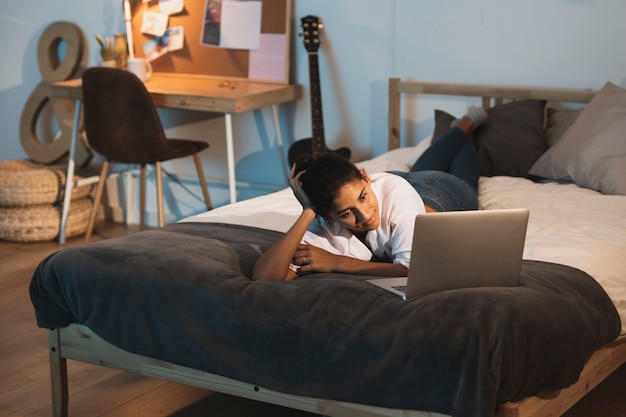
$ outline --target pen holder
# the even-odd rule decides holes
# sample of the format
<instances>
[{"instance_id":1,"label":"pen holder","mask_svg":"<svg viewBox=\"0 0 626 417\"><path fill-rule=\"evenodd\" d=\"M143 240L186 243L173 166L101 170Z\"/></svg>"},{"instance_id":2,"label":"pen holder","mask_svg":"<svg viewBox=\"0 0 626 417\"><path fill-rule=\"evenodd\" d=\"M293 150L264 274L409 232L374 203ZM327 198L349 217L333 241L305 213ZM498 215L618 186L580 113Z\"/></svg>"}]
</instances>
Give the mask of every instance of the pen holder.
<instances>
[{"instance_id":1,"label":"pen holder","mask_svg":"<svg viewBox=\"0 0 626 417\"><path fill-rule=\"evenodd\" d=\"M118 67L117 58L117 53L114 47L113 39L109 38L103 39L100 35L96 35L96 38L101 47L100 50L101 61L99 65L109 67Z\"/></svg>"}]
</instances>

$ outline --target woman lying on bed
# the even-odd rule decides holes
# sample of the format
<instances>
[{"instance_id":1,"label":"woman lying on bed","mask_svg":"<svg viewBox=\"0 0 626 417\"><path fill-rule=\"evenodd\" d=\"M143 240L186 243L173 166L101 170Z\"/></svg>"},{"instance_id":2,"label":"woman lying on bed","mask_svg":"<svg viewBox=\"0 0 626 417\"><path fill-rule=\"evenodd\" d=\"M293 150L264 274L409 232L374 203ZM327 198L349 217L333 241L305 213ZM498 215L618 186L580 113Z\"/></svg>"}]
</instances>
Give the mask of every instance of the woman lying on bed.
<instances>
[{"instance_id":1,"label":"woman lying on bed","mask_svg":"<svg viewBox=\"0 0 626 417\"><path fill-rule=\"evenodd\" d=\"M481 107L473 107L466 115L454 122L452 128L427 149L408 172L378 173L371 176L343 157L330 153L296 162L289 177L290 185L303 208L301 215L287 232L267 251L256 262L253 273L254 280L295 279L299 274L315 272L340 272L378 276L406 276L410 260L415 216L430 211L474 210L478 207L477 193L479 176L479 162L476 150L470 139L472 131L486 119L486 112Z\"/></svg>"}]
</instances>

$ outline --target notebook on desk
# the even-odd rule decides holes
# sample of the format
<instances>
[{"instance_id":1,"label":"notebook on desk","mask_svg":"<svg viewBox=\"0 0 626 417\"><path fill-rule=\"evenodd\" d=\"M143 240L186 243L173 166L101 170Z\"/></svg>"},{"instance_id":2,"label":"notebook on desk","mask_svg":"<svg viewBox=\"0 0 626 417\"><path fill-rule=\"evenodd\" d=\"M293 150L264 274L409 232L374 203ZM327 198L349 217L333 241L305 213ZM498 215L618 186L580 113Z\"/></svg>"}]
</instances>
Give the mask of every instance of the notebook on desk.
<instances>
[{"instance_id":1,"label":"notebook on desk","mask_svg":"<svg viewBox=\"0 0 626 417\"><path fill-rule=\"evenodd\" d=\"M518 283L529 213L528 209L515 209L460 211L422 214L417 216L415 221L411 260L407 277L370 279L368 282L392 292L404 299L419 296L424 296L435 292L460 288L494 286L500 287L517 285Z\"/></svg>"}]
</instances>

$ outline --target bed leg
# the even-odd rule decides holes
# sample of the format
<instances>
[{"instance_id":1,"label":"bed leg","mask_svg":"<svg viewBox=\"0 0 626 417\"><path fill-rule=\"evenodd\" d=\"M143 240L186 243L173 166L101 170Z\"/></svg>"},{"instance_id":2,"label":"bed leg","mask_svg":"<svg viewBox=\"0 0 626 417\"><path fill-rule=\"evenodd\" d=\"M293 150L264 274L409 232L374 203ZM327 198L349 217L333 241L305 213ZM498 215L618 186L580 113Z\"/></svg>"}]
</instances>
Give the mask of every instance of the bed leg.
<instances>
[{"instance_id":1,"label":"bed leg","mask_svg":"<svg viewBox=\"0 0 626 417\"><path fill-rule=\"evenodd\" d=\"M60 337L60 329L51 329L49 332L49 355L51 382L52 404L53 417L68 417L68 389L67 366L67 360L61 356Z\"/></svg>"}]
</instances>

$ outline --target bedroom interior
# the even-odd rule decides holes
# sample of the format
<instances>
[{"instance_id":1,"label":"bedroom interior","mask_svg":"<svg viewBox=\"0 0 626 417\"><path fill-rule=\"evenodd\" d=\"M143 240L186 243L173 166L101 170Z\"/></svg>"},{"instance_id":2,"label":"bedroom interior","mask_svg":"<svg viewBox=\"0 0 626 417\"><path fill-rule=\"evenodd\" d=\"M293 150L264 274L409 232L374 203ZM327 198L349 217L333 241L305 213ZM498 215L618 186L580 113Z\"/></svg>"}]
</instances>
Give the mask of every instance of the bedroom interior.
<instances>
[{"instance_id":1,"label":"bedroom interior","mask_svg":"<svg viewBox=\"0 0 626 417\"><path fill-rule=\"evenodd\" d=\"M588 1L512 4L486 1L469 5L459 1L446 5L397 0L381 5L372 1L369 9L358 1L309 3L295 0L292 11L291 82L303 88L298 100L280 106L280 123L289 143L310 135L314 102L306 103L311 96L310 59L296 34L301 15L320 15L325 26L320 53L320 76L324 97L325 135L331 148L349 146L355 160L373 171L408 165L451 118L476 102L490 108L491 126L479 139L485 179L481 179L481 208L490 209L519 204L531 205L531 219L525 255L528 285L535 289L536 261L571 265L596 279L618 310L599 313L588 338L572 337L572 331L583 327L546 327L572 341L554 364L569 364L558 370L546 370L543 379L525 375L519 385L505 376L496 378L512 400L497 410L498 416L563 415L623 415L626 406L617 391L626 380L624 330L615 343L615 313L624 321L624 262L621 258L625 245L623 165L610 163L619 153L620 142L599 132L620 132L623 118L625 53L606 54L598 45L612 44L619 52L624 30L616 17L626 6L615 2L599 5ZM257 110L235 115L236 145L239 203L228 206L229 192L224 181L210 179L225 177L222 119L204 114L160 108L167 133L176 137L205 138L213 150L202 155L216 209L209 212L185 185L192 186L193 163L168 164L167 205L178 224L136 235L133 216L127 226L107 219L98 223L102 231L98 244L81 249L80 238L70 238L64 246L75 261L65 262L62 253L37 266L45 257L59 249L58 242L27 244L0 242L3 263L0 331L11 335L0 342L9 353L5 367L12 371L3 377L0 405L11 415L60 415L97 412L103 415L151 414L192 415L221 407L233 415L287 414L294 411L240 399L247 398L326 415L435 415L405 401L377 398L361 407L358 395L325 391L328 387L280 389L285 383L244 377L230 364L218 372L209 365L173 360L167 348L155 355L127 334L120 340L90 316L86 325L61 326L57 309L64 303L74 304L57 269L68 263L68 274L80 273L83 261L102 248L114 252L134 246L143 254L157 248L147 241L166 237L185 249L181 259L193 259L190 241L207 251L201 229L211 230L219 275L234 268L244 275L250 263L249 252L227 234L236 229L263 247L275 235L250 231L263 218L263 227L280 233L294 217L294 207L285 182L284 161L276 159L281 151L270 111ZM123 9L102 0L99 4L104 12L99 20L71 8L55 11L55 18L27 14L18 6L0 5L16 32L25 31L30 43L10 51L25 67L13 66L8 88L0 90L0 105L10 113L9 100L23 102L42 75L26 64L35 61L34 49L39 32L54 20L70 20L80 25L91 40L95 33L124 31ZM382 309L383 298L362 287L358 279L337 289L330 276L328 284L340 297L352 294ZM18 139L0 142L3 160L25 158ZM226 302L240 302L231 283L214 287ZM572 177L574 184L535 183L523 177ZM554 343L555 336L540 331L523 344ZM577 29L593 14L604 23L583 34ZM37 319L41 327L56 327L48 332L35 326L28 285L34 285ZM445 415L479 415L480 406L454 411L439 408ZM553 352L527 349L526 354L544 362L555 357ZM520 401L511 391L522 392L540 386L539 396ZM530 369L503 357L503 364L523 376ZM235 395L220 403L202 387ZM2 122L3 136L19 137L16 126ZM476 34L471 48L459 48L470 29ZM52 293L60 306L37 301ZM156 399L170 391L171 405L165 406ZM88 399L102 395L108 399L94 406ZM579 307L593 311L601 305L584 302ZM345 382L345 390L372 387ZM104 262L100 270L123 277ZM515 346L510 355L521 354L527 346ZM521 35L513 26L528 27L534 29ZM96 51L90 49L89 63L97 62ZM579 381L566 389L584 365ZM434 411L441 406L425 404L423 409ZM372 10L376 10L377 24L370 23ZM257 181L273 185L255 189ZM245 364L249 353L241 352L241 363ZM134 347L121 350L110 343ZM556 242L548 238L549 232L560 238ZM52 376L52 406L48 396ZM578 313L571 320L590 318ZM550 391L547 380L558 381ZM264 288L250 287L262 296ZM50 287L58 278L59 288Z\"/></svg>"}]
</instances>

